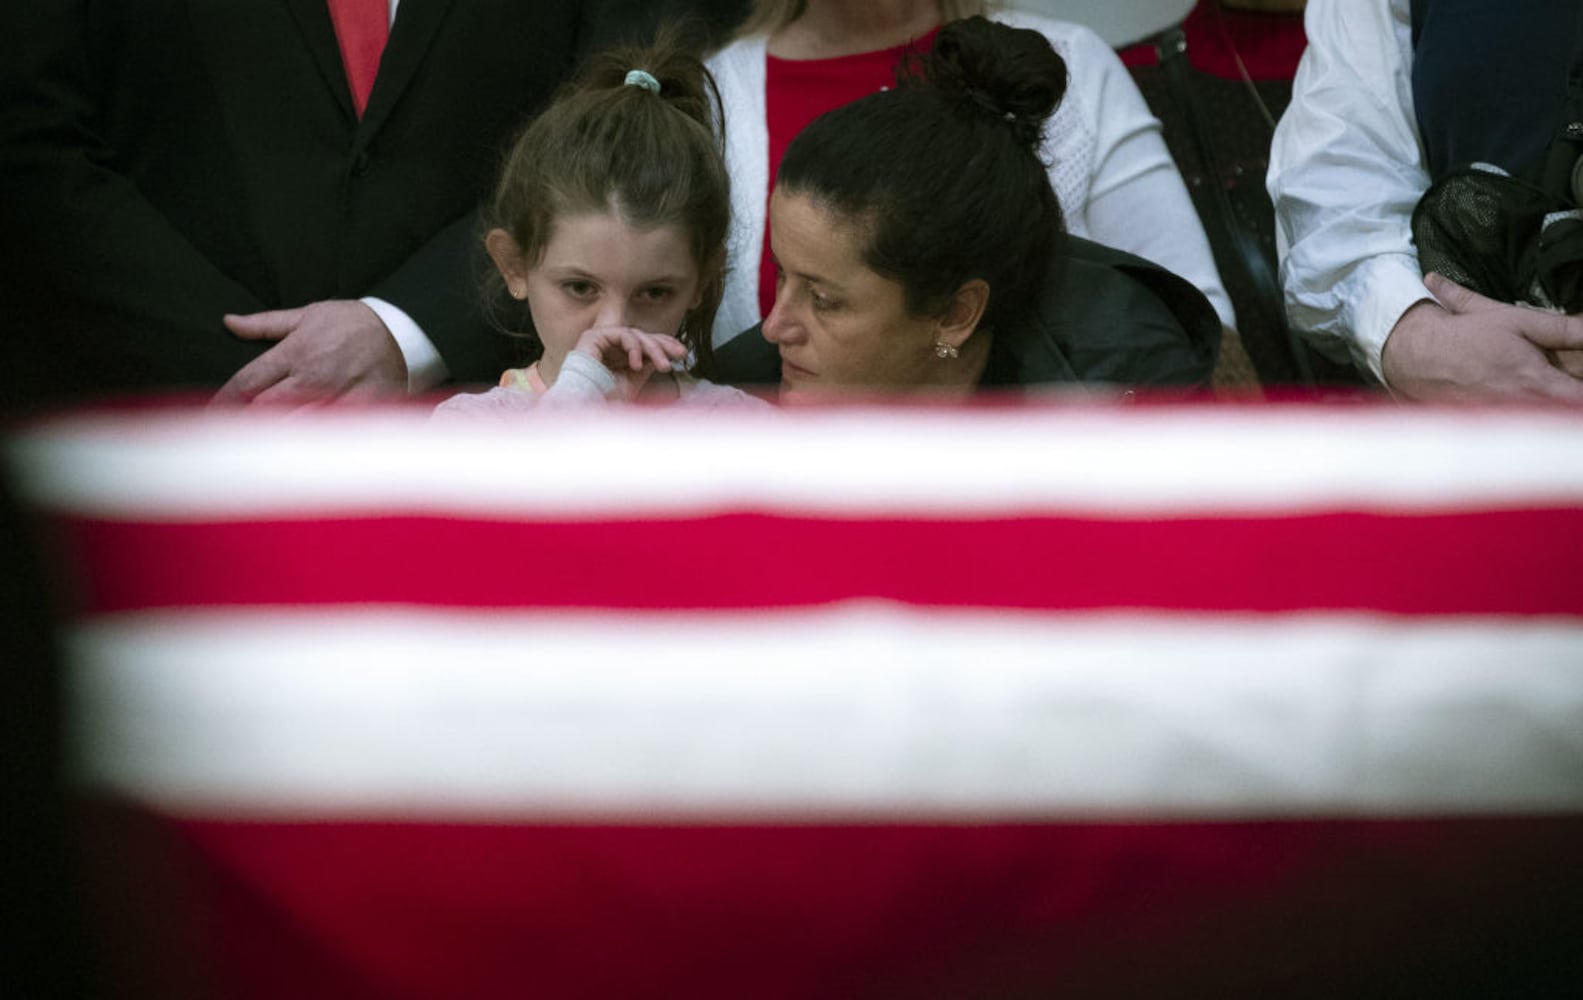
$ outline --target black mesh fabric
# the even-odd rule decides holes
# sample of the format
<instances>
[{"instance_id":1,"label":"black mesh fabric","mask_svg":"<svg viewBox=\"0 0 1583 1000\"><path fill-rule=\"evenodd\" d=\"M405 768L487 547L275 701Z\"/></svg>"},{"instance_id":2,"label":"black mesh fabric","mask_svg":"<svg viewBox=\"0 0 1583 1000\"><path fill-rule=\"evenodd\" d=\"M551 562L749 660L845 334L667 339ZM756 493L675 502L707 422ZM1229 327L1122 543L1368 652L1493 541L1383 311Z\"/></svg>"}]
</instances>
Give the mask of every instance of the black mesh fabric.
<instances>
[{"instance_id":1,"label":"black mesh fabric","mask_svg":"<svg viewBox=\"0 0 1583 1000\"><path fill-rule=\"evenodd\" d=\"M1424 273L1433 271L1489 297L1504 302L1523 303L1572 312L1583 310L1583 213L1533 185L1485 163L1454 169L1433 184L1420 201L1413 215L1413 233Z\"/></svg>"}]
</instances>

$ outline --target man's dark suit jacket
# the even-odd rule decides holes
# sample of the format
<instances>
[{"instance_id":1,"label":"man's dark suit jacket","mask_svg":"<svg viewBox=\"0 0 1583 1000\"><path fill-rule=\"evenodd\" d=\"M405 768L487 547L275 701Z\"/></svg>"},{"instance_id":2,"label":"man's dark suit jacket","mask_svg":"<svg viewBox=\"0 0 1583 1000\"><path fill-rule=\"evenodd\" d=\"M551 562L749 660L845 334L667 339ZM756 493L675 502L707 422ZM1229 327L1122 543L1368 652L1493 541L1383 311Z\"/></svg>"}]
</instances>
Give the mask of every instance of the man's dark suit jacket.
<instances>
[{"instance_id":1,"label":"man's dark suit jacket","mask_svg":"<svg viewBox=\"0 0 1583 1000\"><path fill-rule=\"evenodd\" d=\"M300 306L319 300L377 295L405 309L431 337L456 379L492 381L511 360L508 339L486 328L475 305L478 232L469 214L486 191L510 133L566 78L581 54L621 38L648 34L657 18L641 0L401 0L365 116L354 115L326 0L24 0L0 15L0 235L6 242L0 384L28 394L177 386L216 387L268 346L236 339L221 326L222 313Z\"/></svg>"}]
</instances>

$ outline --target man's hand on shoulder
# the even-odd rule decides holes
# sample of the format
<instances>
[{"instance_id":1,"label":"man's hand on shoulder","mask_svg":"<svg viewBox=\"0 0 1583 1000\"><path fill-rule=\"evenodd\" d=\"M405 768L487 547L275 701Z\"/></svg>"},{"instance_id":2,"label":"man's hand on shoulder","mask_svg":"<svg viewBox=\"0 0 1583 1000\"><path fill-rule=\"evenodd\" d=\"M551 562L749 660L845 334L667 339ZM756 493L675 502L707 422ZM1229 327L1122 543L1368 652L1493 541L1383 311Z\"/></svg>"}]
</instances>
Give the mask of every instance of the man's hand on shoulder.
<instances>
[{"instance_id":1,"label":"man's hand on shoulder","mask_svg":"<svg viewBox=\"0 0 1583 1000\"><path fill-rule=\"evenodd\" d=\"M215 404L305 404L345 398L366 398L406 394L407 368L397 344L377 314L365 304L354 300L328 300L297 308L223 317L226 327L239 338L276 341L276 345L237 371L213 397Z\"/></svg>"},{"instance_id":2,"label":"man's hand on shoulder","mask_svg":"<svg viewBox=\"0 0 1583 1000\"><path fill-rule=\"evenodd\" d=\"M1425 300L1414 305L1400 318L1384 345L1381 361L1386 382L1397 395L1420 401L1485 401L1553 400L1583 403L1583 381L1571 373L1583 347L1583 318L1494 301L1436 274L1429 274L1424 281L1439 302Z\"/></svg>"}]
</instances>

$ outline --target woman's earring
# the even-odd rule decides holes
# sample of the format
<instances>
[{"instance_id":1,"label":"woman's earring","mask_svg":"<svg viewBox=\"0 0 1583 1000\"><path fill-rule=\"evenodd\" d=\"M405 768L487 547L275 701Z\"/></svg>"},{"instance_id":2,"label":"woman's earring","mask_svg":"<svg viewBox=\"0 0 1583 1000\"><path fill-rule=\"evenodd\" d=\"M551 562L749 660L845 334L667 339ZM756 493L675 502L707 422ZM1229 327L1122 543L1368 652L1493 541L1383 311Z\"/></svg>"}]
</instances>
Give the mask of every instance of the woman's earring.
<instances>
[{"instance_id":1,"label":"woman's earring","mask_svg":"<svg viewBox=\"0 0 1583 1000\"><path fill-rule=\"evenodd\" d=\"M934 346L934 351L937 358L944 359L955 359L959 357L959 349L955 346L948 343L943 340L938 340Z\"/></svg>"}]
</instances>

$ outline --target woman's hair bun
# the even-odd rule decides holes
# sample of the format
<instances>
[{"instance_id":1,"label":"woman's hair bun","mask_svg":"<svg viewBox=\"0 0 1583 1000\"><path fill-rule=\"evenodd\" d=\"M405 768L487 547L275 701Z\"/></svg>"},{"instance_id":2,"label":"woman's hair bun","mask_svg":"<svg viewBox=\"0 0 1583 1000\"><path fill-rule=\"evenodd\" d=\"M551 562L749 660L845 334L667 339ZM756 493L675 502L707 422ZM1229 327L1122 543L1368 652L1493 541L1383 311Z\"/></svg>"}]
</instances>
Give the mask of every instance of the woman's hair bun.
<instances>
[{"instance_id":1,"label":"woman's hair bun","mask_svg":"<svg viewBox=\"0 0 1583 1000\"><path fill-rule=\"evenodd\" d=\"M1055 111L1065 93L1068 81L1067 65L1043 34L1032 29L1016 28L977 16L947 23L940 30L931 50L918 61L923 81L945 96L971 106L976 113L992 115L1005 120L1023 144L1035 149L1041 144L1044 121Z\"/></svg>"}]
</instances>

